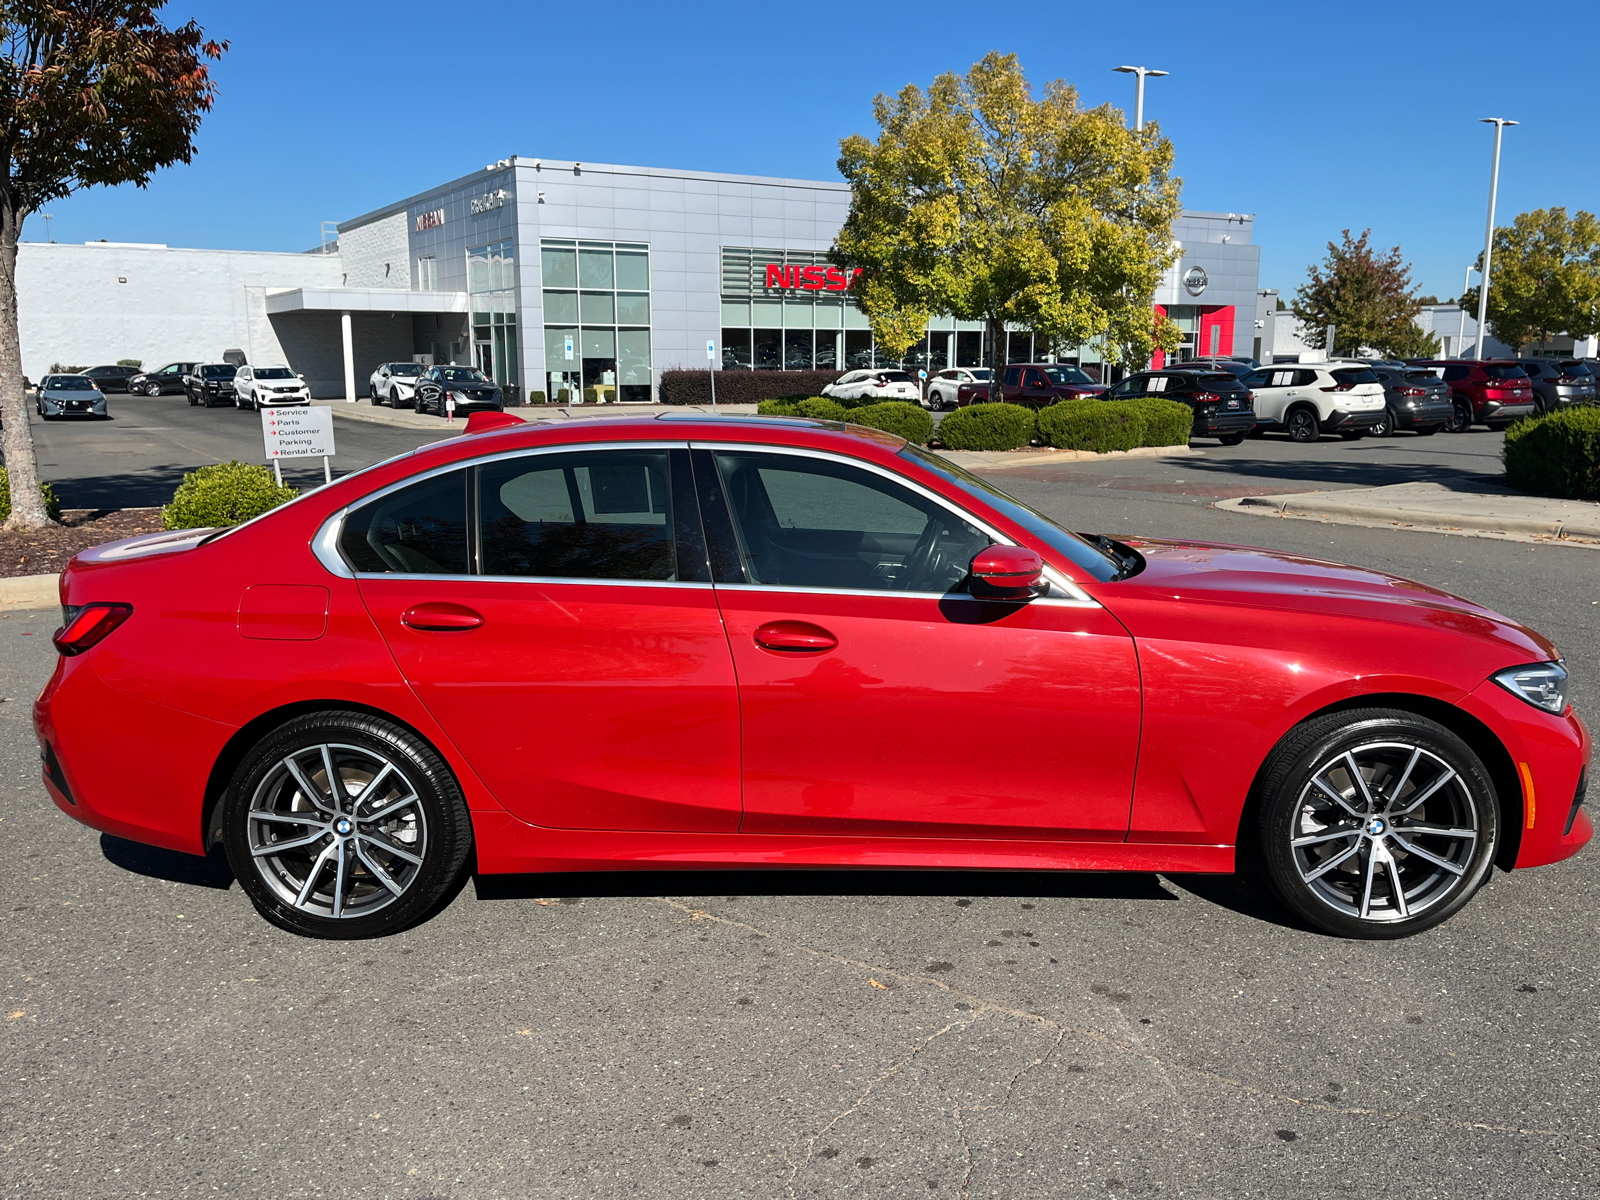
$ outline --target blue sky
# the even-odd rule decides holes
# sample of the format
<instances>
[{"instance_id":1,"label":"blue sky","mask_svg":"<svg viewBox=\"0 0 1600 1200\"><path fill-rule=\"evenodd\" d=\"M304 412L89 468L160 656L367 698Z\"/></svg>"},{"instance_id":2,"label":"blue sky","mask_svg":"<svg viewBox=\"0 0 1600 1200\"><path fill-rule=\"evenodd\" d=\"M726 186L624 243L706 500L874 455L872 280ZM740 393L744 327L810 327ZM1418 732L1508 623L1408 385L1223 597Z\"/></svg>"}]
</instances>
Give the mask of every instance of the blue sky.
<instances>
[{"instance_id":1,"label":"blue sky","mask_svg":"<svg viewBox=\"0 0 1600 1200\"><path fill-rule=\"evenodd\" d=\"M873 133L872 96L968 66L990 49L1017 52L1035 84L1059 77L1077 85L1086 105L1110 101L1132 112L1132 80L1110 69L1127 62L1172 71L1148 85L1146 113L1174 140L1186 208L1256 213L1264 286L1291 291L1340 230L1372 228L1376 244L1401 246L1423 291L1453 296L1483 241L1492 133L1476 119L1496 114L1523 122L1505 136L1499 217L1543 207L1600 208L1600 161L1592 128L1597 105L1593 47L1600 42L1600 4L1399 2L1320 5L1245 2L1161 7L1072 3L779 5L751 3L561 5L480 0L475 3L171 0L167 21L194 19L233 47L216 71L221 93L200 134L195 162L161 173L148 189L95 189L49 205L56 241L150 241L182 246L299 250L318 243L320 221L345 219L511 155L834 179L838 139L853 132ZM24 239L44 240L38 216L24 227Z\"/></svg>"}]
</instances>

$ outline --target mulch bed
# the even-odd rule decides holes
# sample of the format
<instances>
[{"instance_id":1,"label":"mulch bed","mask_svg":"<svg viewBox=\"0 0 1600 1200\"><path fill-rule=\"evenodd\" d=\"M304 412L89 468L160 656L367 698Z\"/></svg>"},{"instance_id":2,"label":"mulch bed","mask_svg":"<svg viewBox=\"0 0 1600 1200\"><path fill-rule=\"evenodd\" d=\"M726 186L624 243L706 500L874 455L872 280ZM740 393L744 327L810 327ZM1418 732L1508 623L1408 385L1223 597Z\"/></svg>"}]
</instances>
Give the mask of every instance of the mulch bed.
<instances>
[{"instance_id":1,"label":"mulch bed","mask_svg":"<svg viewBox=\"0 0 1600 1200\"><path fill-rule=\"evenodd\" d=\"M119 510L63 509L61 524L28 533L0 532L0 577L12 577L60 572L74 555L92 546L140 534L160 531L162 527L160 508L133 508Z\"/></svg>"}]
</instances>

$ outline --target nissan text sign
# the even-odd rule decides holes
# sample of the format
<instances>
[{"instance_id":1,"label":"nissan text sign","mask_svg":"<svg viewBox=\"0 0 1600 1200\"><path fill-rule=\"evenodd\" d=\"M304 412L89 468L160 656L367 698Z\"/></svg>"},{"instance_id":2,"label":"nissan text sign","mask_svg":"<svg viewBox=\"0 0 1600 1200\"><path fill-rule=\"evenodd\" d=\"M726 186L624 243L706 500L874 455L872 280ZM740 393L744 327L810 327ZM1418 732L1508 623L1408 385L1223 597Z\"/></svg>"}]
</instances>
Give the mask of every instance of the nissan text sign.
<instances>
[{"instance_id":1,"label":"nissan text sign","mask_svg":"<svg viewBox=\"0 0 1600 1200\"><path fill-rule=\"evenodd\" d=\"M765 267L765 288L769 290L818 290L839 291L848 290L862 274L862 268L853 269L848 278L839 267L816 265L803 266L768 263Z\"/></svg>"}]
</instances>

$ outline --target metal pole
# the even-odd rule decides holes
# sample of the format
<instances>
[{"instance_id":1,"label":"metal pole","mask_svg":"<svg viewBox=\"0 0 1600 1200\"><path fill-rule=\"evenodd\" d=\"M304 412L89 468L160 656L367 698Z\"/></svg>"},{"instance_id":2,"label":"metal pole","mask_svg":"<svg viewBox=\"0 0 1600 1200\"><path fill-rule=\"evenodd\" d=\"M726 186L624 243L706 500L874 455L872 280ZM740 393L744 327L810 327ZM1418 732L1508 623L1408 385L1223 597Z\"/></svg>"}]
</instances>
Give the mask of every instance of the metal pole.
<instances>
[{"instance_id":1,"label":"metal pole","mask_svg":"<svg viewBox=\"0 0 1600 1200\"><path fill-rule=\"evenodd\" d=\"M330 460L328 456L323 456L322 460L324 464L325 478L325 484L332 484Z\"/></svg>"},{"instance_id":2,"label":"metal pole","mask_svg":"<svg viewBox=\"0 0 1600 1200\"><path fill-rule=\"evenodd\" d=\"M1142 132L1144 124L1143 112L1145 83L1146 77L1165 77L1169 72L1151 69L1141 66L1128 66L1124 65L1113 69L1119 73L1133 74L1136 78L1136 99L1134 132Z\"/></svg>"},{"instance_id":3,"label":"metal pole","mask_svg":"<svg viewBox=\"0 0 1600 1200\"><path fill-rule=\"evenodd\" d=\"M1456 357L1464 357L1463 349L1464 337L1465 305L1465 293L1470 285L1470 276L1472 269L1470 265L1464 272L1464 280L1462 292L1462 300L1458 304L1458 334L1455 347Z\"/></svg>"},{"instance_id":4,"label":"metal pole","mask_svg":"<svg viewBox=\"0 0 1600 1200\"><path fill-rule=\"evenodd\" d=\"M280 464L280 460L275 456L273 462L273 466L276 484L281 488L283 483Z\"/></svg>"},{"instance_id":5,"label":"metal pole","mask_svg":"<svg viewBox=\"0 0 1600 1200\"><path fill-rule=\"evenodd\" d=\"M1480 123L1492 123L1495 127L1494 144L1485 246L1482 268L1480 274L1480 293L1477 318L1478 324L1474 357L1481 361L1486 334L1487 303L1491 277L1492 243L1493 239L1500 158L1503 128L1518 122L1500 118L1485 118Z\"/></svg>"}]
</instances>

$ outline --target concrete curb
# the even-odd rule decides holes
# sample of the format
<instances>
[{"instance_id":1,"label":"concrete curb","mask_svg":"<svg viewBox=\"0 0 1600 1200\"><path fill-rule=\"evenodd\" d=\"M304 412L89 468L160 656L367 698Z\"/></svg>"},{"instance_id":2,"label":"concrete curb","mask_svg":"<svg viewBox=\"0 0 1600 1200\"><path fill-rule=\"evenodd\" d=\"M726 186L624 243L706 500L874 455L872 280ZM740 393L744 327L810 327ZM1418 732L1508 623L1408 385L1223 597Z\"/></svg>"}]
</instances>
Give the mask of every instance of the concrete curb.
<instances>
[{"instance_id":1,"label":"concrete curb","mask_svg":"<svg viewBox=\"0 0 1600 1200\"><path fill-rule=\"evenodd\" d=\"M36 575L5 578L0 578L0 610L46 609L58 607L60 603L59 574L40 574Z\"/></svg>"},{"instance_id":2,"label":"concrete curb","mask_svg":"<svg viewBox=\"0 0 1600 1200\"><path fill-rule=\"evenodd\" d=\"M1456 494L1463 503L1457 511L1443 511L1438 507L1375 498L1372 494L1385 489L1354 489L1346 491L1246 497L1216 501L1213 508L1247 514L1457 535L1541 543L1558 543L1600 549L1600 510L1592 514L1582 508L1568 513L1564 502L1510 495ZM1487 499L1514 506L1523 502L1529 511L1521 515L1471 511L1473 499Z\"/></svg>"},{"instance_id":3,"label":"concrete curb","mask_svg":"<svg viewBox=\"0 0 1600 1200\"><path fill-rule=\"evenodd\" d=\"M938 450L939 455L970 469L1001 470L1011 468L1084 461L1104 461L1122 458L1137 458L1198 455L1205 452L1189 446L1168 447L1141 447L1126 451L1097 452L1053 449L1032 449L1025 451L964 451Z\"/></svg>"}]
</instances>

